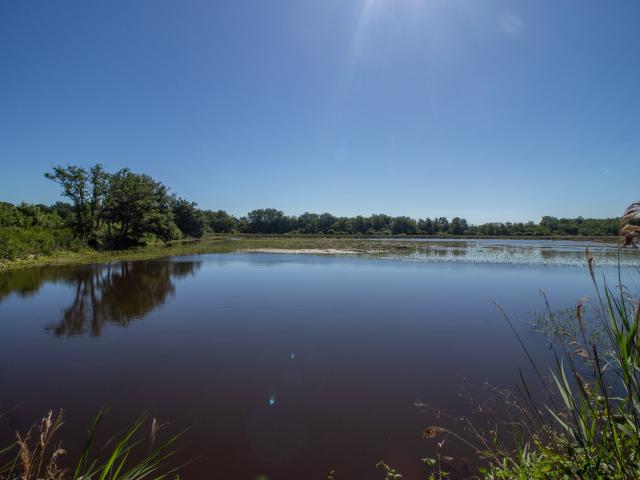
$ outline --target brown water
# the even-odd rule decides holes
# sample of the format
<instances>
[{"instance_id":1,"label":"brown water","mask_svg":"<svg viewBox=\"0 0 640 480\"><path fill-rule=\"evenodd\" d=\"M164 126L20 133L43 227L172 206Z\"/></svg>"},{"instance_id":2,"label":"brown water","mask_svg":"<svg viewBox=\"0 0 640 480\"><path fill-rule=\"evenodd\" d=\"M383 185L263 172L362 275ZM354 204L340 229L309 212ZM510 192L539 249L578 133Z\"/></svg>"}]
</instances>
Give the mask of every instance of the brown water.
<instances>
[{"instance_id":1,"label":"brown water","mask_svg":"<svg viewBox=\"0 0 640 480\"><path fill-rule=\"evenodd\" d=\"M420 458L435 453L435 440L421 440L422 428L435 423L455 425L447 416L436 417L415 404L424 402L453 416L476 415L463 391L478 389L485 379L494 385L510 387L518 382L518 367L528 371L526 359L493 302L497 300L514 319L532 320L531 310L544 308L537 289L546 289L554 308L571 307L578 297L592 293L586 269L573 266L402 262L393 260L297 255L225 254L89 266L38 268L0 274L0 412L14 408L0 422L0 440L10 440L14 429L24 429L50 409L65 408L64 442L71 455L79 450L87 425L103 403L111 406L108 425L111 430L125 426L143 412L151 412L173 432L189 426L180 460L197 459L183 470L183 478L284 479L324 479L332 468L343 479L379 478L374 464L381 459L399 468L407 478L423 478ZM550 358L543 338L529 334L526 322L516 322L535 356L545 362ZM447 445L457 458L467 453L450 438ZM457 465L456 477L465 477L465 467Z\"/></svg>"}]
</instances>

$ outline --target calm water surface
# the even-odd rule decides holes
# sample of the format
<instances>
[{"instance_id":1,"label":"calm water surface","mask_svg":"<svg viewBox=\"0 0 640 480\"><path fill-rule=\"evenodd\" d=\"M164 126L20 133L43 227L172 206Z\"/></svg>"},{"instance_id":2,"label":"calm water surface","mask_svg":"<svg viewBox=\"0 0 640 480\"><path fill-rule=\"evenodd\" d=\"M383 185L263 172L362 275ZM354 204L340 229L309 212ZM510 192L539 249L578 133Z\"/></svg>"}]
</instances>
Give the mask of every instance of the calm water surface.
<instances>
[{"instance_id":1,"label":"calm water surface","mask_svg":"<svg viewBox=\"0 0 640 480\"><path fill-rule=\"evenodd\" d=\"M190 426L182 459L199 458L184 470L184 478L284 479L323 478L334 468L342 478L373 478L375 462L382 459L402 470L406 478L417 478L423 472L419 459L434 452L434 441L421 441L421 430L430 424L448 422L416 407L417 399L456 416L473 414L463 389L479 387L485 379L494 385L510 387L518 381L518 366L527 371L527 361L493 303L498 300L519 326L536 357L548 361L545 339L528 333L528 322L544 307L537 289L546 290L555 309L574 306L577 298L592 292L585 267L449 262L413 262L346 257L252 254L224 254L89 266L38 268L0 274L0 412L19 405L0 421L0 439L10 439L14 429L23 429L53 407L67 410L64 442L70 453L78 450L87 425L102 404L111 405L110 428L121 427L147 410L174 431Z\"/></svg>"}]
</instances>

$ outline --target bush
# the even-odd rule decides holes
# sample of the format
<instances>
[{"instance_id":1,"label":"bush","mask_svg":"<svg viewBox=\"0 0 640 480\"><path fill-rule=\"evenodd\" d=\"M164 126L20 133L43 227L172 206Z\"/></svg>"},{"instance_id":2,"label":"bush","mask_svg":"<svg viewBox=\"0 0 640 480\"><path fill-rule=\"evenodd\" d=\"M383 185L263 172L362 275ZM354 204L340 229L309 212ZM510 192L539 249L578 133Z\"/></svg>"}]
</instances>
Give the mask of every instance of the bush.
<instances>
[{"instance_id":1,"label":"bush","mask_svg":"<svg viewBox=\"0 0 640 480\"><path fill-rule=\"evenodd\" d=\"M4 259L13 260L27 257L30 255L47 255L59 250L71 250L75 251L82 247L82 243L77 240L70 229L66 228L54 229L49 229L41 227L22 228L14 226L10 227L0 228L0 258Z\"/></svg>"}]
</instances>

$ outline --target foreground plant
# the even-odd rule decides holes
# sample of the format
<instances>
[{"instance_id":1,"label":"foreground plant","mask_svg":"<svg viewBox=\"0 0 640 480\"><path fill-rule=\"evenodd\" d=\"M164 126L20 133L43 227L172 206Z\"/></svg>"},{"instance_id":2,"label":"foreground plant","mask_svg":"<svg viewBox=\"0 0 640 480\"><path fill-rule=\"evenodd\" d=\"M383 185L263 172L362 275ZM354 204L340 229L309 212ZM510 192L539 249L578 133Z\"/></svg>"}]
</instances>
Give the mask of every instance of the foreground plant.
<instances>
[{"instance_id":1,"label":"foreground plant","mask_svg":"<svg viewBox=\"0 0 640 480\"><path fill-rule=\"evenodd\" d=\"M150 432L146 441L141 434L142 428L148 420L146 416L142 416L120 435L112 437L97 453L93 453L95 435L106 413L106 409L102 408L99 412L89 430L85 444L80 456L72 469L62 462L67 452L63 449L61 443L54 441L54 437L63 424L63 411L54 416L52 410L43 418L38 427L34 426L23 436L16 432L16 442L0 451L0 480L157 480L165 479L175 474L177 469L170 465L169 460L176 452L175 444L182 433L173 436L163 443L156 446L157 435L160 427L155 418L151 420ZM147 444L147 451L142 447Z\"/></svg>"},{"instance_id":2,"label":"foreground plant","mask_svg":"<svg viewBox=\"0 0 640 480\"><path fill-rule=\"evenodd\" d=\"M560 352L556 354L556 365L551 375L549 403L541 408L537 406L530 395L525 395L533 415L528 419L537 422L537 428L531 430L527 438L511 452L499 451L487 451L490 465L484 472L485 479L640 479L640 311L637 298L629 294L622 281L619 268L617 288L611 288L606 280L598 281L595 274L593 258L587 253L588 266L601 312L602 329L605 333L604 344L599 346L591 341L585 331L584 302L579 302L576 308L577 334L564 336L560 342ZM640 228L632 224L640 217L640 201L628 207L622 219L621 236L625 246L635 246L640 238Z\"/></svg>"}]
</instances>

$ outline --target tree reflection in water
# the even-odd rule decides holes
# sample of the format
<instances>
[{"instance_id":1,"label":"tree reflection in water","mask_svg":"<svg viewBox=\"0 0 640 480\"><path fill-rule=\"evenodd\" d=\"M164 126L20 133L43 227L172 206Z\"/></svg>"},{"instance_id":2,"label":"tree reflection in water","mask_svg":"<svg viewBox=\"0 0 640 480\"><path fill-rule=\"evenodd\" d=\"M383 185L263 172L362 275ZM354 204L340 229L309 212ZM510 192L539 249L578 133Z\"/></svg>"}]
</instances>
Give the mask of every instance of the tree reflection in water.
<instances>
[{"instance_id":1,"label":"tree reflection in water","mask_svg":"<svg viewBox=\"0 0 640 480\"><path fill-rule=\"evenodd\" d=\"M76 289L73 303L64 310L62 320L49 329L56 335L83 335L88 333L94 336L100 335L104 325L108 323L126 327L134 319L143 317L159 305L163 304L168 296L174 294L175 290L174 280L191 275L200 267L201 262L123 262L116 265L110 265L102 269L91 269L79 272L76 278Z\"/></svg>"},{"instance_id":2,"label":"tree reflection in water","mask_svg":"<svg viewBox=\"0 0 640 480\"><path fill-rule=\"evenodd\" d=\"M62 283L74 285L75 289L72 304L64 310L60 321L46 328L57 336L91 335L99 336L106 324L127 326L131 321L142 317L166 301L167 297L175 292L175 280L189 276L200 268L202 262L186 261L138 261L136 262L123 262L102 266L54 267L13 271L0 275L0 301L13 292L21 296L29 296L34 294L46 283Z\"/></svg>"}]
</instances>

